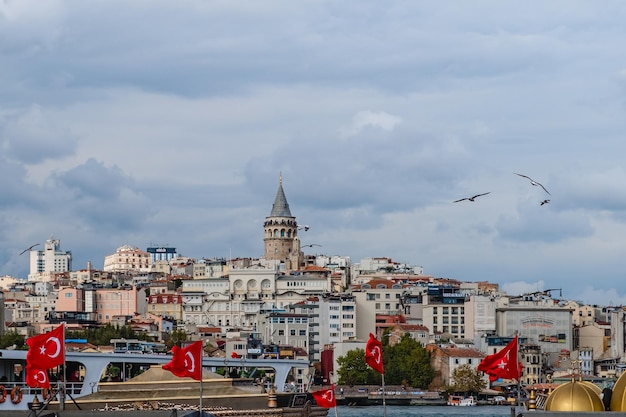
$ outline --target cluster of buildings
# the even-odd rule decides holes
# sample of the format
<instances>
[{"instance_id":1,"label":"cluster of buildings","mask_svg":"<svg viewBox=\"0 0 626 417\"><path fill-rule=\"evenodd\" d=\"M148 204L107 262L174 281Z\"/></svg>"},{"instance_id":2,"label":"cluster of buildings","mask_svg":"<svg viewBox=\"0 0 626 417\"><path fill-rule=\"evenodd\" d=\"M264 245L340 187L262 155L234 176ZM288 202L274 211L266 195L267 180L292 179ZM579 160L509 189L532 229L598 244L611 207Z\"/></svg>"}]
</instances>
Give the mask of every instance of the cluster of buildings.
<instances>
[{"instance_id":1,"label":"cluster of buildings","mask_svg":"<svg viewBox=\"0 0 626 417\"><path fill-rule=\"evenodd\" d=\"M625 310L621 307L583 305L561 299L559 288L520 295L508 295L500 291L497 284L486 282L464 282L425 275L422 268L398 263L389 258L367 258L353 264L347 256L305 255L299 238L303 229L291 213L283 188L281 179L272 209L263 226L264 256L260 258L218 259L193 259L182 256L172 247L151 247L144 250L126 244L105 257L103 269L95 269L89 263L86 269L72 271L72 253L61 249L60 241L51 236L40 249L30 249L30 273L27 280L5 276L0 278L3 331L13 329L27 336L46 331L64 321L69 329L80 329L112 323L129 325L160 343L175 329L183 329L192 340L202 339L216 348L216 354L256 358L299 358L315 363L322 362L323 353L332 350L336 369L336 359L354 348L363 348L370 333L389 338L391 345L408 333L430 350L436 375L434 386L449 385L454 368L466 364L476 367L483 357L505 347L517 333L521 342L524 384L543 383L570 377L574 369L587 378L611 379L619 376L625 365Z\"/></svg>"}]
</instances>

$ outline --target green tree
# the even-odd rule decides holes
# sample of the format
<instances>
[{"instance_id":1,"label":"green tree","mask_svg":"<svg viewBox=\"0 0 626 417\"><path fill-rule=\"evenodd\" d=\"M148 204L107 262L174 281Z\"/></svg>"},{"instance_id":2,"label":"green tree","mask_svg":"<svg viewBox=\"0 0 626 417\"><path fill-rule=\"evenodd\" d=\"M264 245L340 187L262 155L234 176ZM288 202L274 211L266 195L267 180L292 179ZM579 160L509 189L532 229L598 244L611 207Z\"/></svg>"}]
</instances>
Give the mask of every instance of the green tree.
<instances>
[{"instance_id":1,"label":"green tree","mask_svg":"<svg viewBox=\"0 0 626 417\"><path fill-rule=\"evenodd\" d=\"M168 349L170 349L175 345L180 345L182 341L183 342L186 341L188 337L186 332L184 330L180 329L175 329L168 335L170 336L166 338L165 343Z\"/></svg>"},{"instance_id":2,"label":"green tree","mask_svg":"<svg viewBox=\"0 0 626 417\"><path fill-rule=\"evenodd\" d=\"M15 344L16 349L20 350L25 349L25 340L24 336L20 334L14 328L4 333L0 339L0 348L3 349L14 346Z\"/></svg>"},{"instance_id":3,"label":"green tree","mask_svg":"<svg viewBox=\"0 0 626 417\"><path fill-rule=\"evenodd\" d=\"M403 385L407 384L412 387L426 389L434 377L434 372L430 364L430 354L421 343L412 338L407 332L401 338L399 342L392 346L383 346L383 358L385 370L385 382L391 385Z\"/></svg>"},{"instance_id":4,"label":"green tree","mask_svg":"<svg viewBox=\"0 0 626 417\"><path fill-rule=\"evenodd\" d=\"M345 356L341 356L337 358L337 362L340 368L337 373L339 378L337 383L344 385L373 385L380 384L381 378L379 374L368 366L364 360L365 351L362 349L356 349L346 352Z\"/></svg>"},{"instance_id":5,"label":"green tree","mask_svg":"<svg viewBox=\"0 0 626 417\"><path fill-rule=\"evenodd\" d=\"M479 372L469 364L463 364L454 369L452 373L452 385L451 387L454 392L469 394L471 393L476 394L485 389L487 385L480 372Z\"/></svg>"},{"instance_id":6,"label":"green tree","mask_svg":"<svg viewBox=\"0 0 626 417\"><path fill-rule=\"evenodd\" d=\"M106 325L96 328L77 331L66 331L66 338L86 339L90 343L96 345L109 345L111 339L117 339L122 338L129 339L148 340L147 335L142 332L134 332L131 327L127 325L123 326L115 326L108 322Z\"/></svg>"}]
</instances>

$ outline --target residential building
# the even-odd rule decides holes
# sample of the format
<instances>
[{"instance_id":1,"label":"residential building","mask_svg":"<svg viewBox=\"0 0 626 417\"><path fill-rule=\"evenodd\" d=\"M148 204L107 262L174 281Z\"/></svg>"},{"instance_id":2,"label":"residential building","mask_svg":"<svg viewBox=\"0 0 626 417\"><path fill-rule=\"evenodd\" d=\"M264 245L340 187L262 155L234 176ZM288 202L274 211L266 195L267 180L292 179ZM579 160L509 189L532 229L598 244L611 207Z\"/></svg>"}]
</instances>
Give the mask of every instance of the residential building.
<instances>
[{"instance_id":1,"label":"residential building","mask_svg":"<svg viewBox=\"0 0 626 417\"><path fill-rule=\"evenodd\" d=\"M147 299L145 290L142 288L133 287L129 288L95 288L97 318L98 322L103 323L111 322L114 318L121 319L125 323L127 318L133 317L137 314L145 314L147 311Z\"/></svg>"},{"instance_id":2,"label":"residential building","mask_svg":"<svg viewBox=\"0 0 626 417\"><path fill-rule=\"evenodd\" d=\"M169 293L162 293L152 294L148 296L148 303L147 310L150 314L164 318L166 318L174 322L181 322L183 319L182 311L183 301L181 293L177 292L173 292Z\"/></svg>"},{"instance_id":3,"label":"residential building","mask_svg":"<svg viewBox=\"0 0 626 417\"><path fill-rule=\"evenodd\" d=\"M453 374L456 368L463 365L468 365L475 369L485 356L484 353L472 348L446 347L441 347L431 344L426 347L432 357L430 363L435 375L431 385L430 389L440 389L449 385L453 385ZM488 380L488 376L484 375L486 383Z\"/></svg>"},{"instance_id":4,"label":"residential building","mask_svg":"<svg viewBox=\"0 0 626 417\"><path fill-rule=\"evenodd\" d=\"M389 345L393 346L398 343L405 334L407 334L413 339L420 343L422 346L426 346L429 342L429 330L426 326L420 325L411 324L403 323L398 323L393 326L389 334Z\"/></svg>"}]
</instances>

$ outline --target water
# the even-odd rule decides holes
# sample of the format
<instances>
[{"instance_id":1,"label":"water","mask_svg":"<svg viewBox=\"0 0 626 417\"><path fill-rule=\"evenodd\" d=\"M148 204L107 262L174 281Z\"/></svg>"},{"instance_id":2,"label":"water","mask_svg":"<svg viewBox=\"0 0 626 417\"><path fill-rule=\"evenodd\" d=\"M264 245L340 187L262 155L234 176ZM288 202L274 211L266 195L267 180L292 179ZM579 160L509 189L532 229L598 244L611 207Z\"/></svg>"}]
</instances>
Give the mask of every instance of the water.
<instances>
[{"instance_id":1,"label":"water","mask_svg":"<svg viewBox=\"0 0 626 417\"><path fill-rule=\"evenodd\" d=\"M386 406L386 417L403 417L407 416L418 417L430 417L469 416L496 417L511 417L511 406L485 406L463 407L437 406ZM342 417L383 417L383 406L365 406L361 407L337 406L337 416ZM335 417L335 409L329 409L328 417Z\"/></svg>"}]
</instances>

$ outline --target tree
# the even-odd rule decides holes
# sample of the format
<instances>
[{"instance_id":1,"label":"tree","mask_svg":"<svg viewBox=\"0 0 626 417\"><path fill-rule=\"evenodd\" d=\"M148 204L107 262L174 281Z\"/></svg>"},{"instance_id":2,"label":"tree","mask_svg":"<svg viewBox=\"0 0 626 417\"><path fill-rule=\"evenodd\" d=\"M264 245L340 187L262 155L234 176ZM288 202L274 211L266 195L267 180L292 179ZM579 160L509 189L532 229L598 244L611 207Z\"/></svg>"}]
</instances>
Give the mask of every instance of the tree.
<instances>
[{"instance_id":1,"label":"tree","mask_svg":"<svg viewBox=\"0 0 626 417\"><path fill-rule=\"evenodd\" d=\"M462 392L466 394L472 393L476 394L485 389L487 385L480 372L479 372L469 364L463 364L454 369L452 373L452 382L453 384L451 388L456 392Z\"/></svg>"},{"instance_id":2,"label":"tree","mask_svg":"<svg viewBox=\"0 0 626 417\"><path fill-rule=\"evenodd\" d=\"M25 345L25 337L17 332L17 330L13 329L3 334L0 340L0 348L3 349L10 347L15 346L16 349L21 350Z\"/></svg>"},{"instance_id":3,"label":"tree","mask_svg":"<svg viewBox=\"0 0 626 417\"><path fill-rule=\"evenodd\" d=\"M168 338L164 341L168 349L170 349L175 345L180 345L182 341L183 342L187 340L187 334L184 330L180 329L174 329L170 334Z\"/></svg>"},{"instance_id":4,"label":"tree","mask_svg":"<svg viewBox=\"0 0 626 417\"><path fill-rule=\"evenodd\" d=\"M96 345L109 345L111 339L117 339L121 338L130 339L146 340L148 339L147 335L141 332L136 332L132 330L131 326L126 325L124 326L115 326L108 322L106 325L93 329L88 329L76 331L66 331L66 338L86 339L90 343Z\"/></svg>"},{"instance_id":5,"label":"tree","mask_svg":"<svg viewBox=\"0 0 626 417\"><path fill-rule=\"evenodd\" d=\"M383 354L383 360L385 372L385 382L390 385L408 385L412 387L427 389L435 375L430 363L430 354L422 345L408 334L403 335L398 343L393 346L388 345L388 332L382 336ZM381 383L381 376L364 362L364 349L356 349L347 352L345 356L339 357L337 361L339 366L338 375L340 384L353 385L373 385Z\"/></svg>"},{"instance_id":6,"label":"tree","mask_svg":"<svg viewBox=\"0 0 626 417\"><path fill-rule=\"evenodd\" d=\"M426 389L434 377L434 372L430 364L430 353L423 347L421 343L412 338L407 332L401 338L399 342L392 346L385 345L383 348L383 358L385 369L385 382L391 385L403 385L407 384L413 387Z\"/></svg>"},{"instance_id":7,"label":"tree","mask_svg":"<svg viewBox=\"0 0 626 417\"><path fill-rule=\"evenodd\" d=\"M365 353L364 349L355 349L346 352L345 356L341 356L337 358L337 362L340 368L338 371L339 378L338 383L344 385L375 385L380 384L381 380L380 374L373 370L365 363L364 358Z\"/></svg>"}]
</instances>

